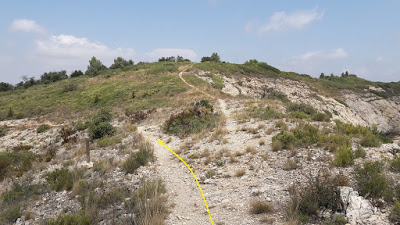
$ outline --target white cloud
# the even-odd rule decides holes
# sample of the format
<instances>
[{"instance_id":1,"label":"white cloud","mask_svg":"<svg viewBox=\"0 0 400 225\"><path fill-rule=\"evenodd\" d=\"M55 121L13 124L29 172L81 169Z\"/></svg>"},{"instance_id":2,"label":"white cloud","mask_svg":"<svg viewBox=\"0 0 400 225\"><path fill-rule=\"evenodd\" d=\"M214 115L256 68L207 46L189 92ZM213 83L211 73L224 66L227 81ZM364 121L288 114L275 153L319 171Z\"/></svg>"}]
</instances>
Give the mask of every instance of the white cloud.
<instances>
[{"instance_id":1,"label":"white cloud","mask_svg":"<svg viewBox=\"0 0 400 225\"><path fill-rule=\"evenodd\" d=\"M342 48L339 48L335 50L325 51L319 51L309 52L302 54L298 56L293 57L294 60L301 61L305 61L317 59L319 60L323 59L321 60L331 59L329 60L336 59L343 59L348 57L348 53L343 50Z\"/></svg>"},{"instance_id":2,"label":"white cloud","mask_svg":"<svg viewBox=\"0 0 400 225\"><path fill-rule=\"evenodd\" d=\"M36 21L24 19L19 19L13 21L9 28L9 31L15 32L19 31L24 32L28 32L37 33L41 34L46 33L46 30L35 22Z\"/></svg>"},{"instance_id":3,"label":"white cloud","mask_svg":"<svg viewBox=\"0 0 400 225\"><path fill-rule=\"evenodd\" d=\"M170 48L158 48L160 49L155 49L151 52L146 53L146 55L152 59L157 59L163 57L176 56L178 55L189 59L193 61L196 58L197 54L192 50L188 49Z\"/></svg>"},{"instance_id":4,"label":"white cloud","mask_svg":"<svg viewBox=\"0 0 400 225\"><path fill-rule=\"evenodd\" d=\"M277 12L272 15L269 19L267 23L258 28L258 33L262 34L270 31L281 31L289 29L298 29L298 30L303 28L307 25L315 21L320 19L324 16L324 12L317 9L319 8L315 8L310 10L301 10L291 13L287 13L283 11Z\"/></svg>"},{"instance_id":5,"label":"white cloud","mask_svg":"<svg viewBox=\"0 0 400 225\"><path fill-rule=\"evenodd\" d=\"M44 40L36 40L36 49L38 54L46 56L59 58L66 59L86 59L85 62L91 57L94 56L107 59L111 58L115 58L119 56L124 57L130 58L135 55L135 51L130 48L111 48L103 44L91 41L86 38L80 38L70 35L60 35L56 36L54 35Z\"/></svg>"}]
</instances>

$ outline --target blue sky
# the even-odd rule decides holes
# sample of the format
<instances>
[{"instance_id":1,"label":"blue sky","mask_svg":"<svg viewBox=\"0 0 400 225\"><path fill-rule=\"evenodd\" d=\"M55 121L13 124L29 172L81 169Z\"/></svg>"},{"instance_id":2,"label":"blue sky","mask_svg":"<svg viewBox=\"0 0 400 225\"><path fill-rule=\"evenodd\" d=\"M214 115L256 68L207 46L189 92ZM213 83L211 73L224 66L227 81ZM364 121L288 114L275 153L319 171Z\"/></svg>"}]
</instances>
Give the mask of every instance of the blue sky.
<instances>
[{"instance_id":1,"label":"blue sky","mask_svg":"<svg viewBox=\"0 0 400 225\"><path fill-rule=\"evenodd\" d=\"M338 1L290 1L286 0L276 1L203 0L195 1L179 0L157 1L26 1L1 1L0 8L0 81L15 83L21 80L22 75L39 77L43 72L65 69L70 73L74 69L85 70L89 60L93 55L102 60L106 66L110 66L114 58L119 56L136 61L154 61L163 56L180 55L199 62L202 57L217 51L223 61L241 63L253 58L266 62L283 70L318 76L321 72L338 74L347 70L369 80L380 81L400 81L400 71L400 1L374 1L370 0Z\"/></svg>"}]
</instances>

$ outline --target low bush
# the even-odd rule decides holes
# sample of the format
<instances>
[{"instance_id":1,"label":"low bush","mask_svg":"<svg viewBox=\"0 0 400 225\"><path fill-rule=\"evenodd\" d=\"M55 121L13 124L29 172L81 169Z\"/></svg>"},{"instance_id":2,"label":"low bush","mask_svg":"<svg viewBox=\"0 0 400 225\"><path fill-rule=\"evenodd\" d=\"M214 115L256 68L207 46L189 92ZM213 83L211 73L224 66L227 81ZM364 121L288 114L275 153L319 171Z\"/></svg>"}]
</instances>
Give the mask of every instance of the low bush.
<instances>
[{"instance_id":1,"label":"low bush","mask_svg":"<svg viewBox=\"0 0 400 225\"><path fill-rule=\"evenodd\" d=\"M15 183L14 182L12 189L2 193L0 199L1 199L3 203L12 203L19 202L28 198L34 195L39 195L45 193L48 189L46 185L42 184L29 184L21 183L23 184Z\"/></svg>"},{"instance_id":2,"label":"low bush","mask_svg":"<svg viewBox=\"0 0 400 225\"><path fill-rule=\"evenodd\" d=\"M1 137L5 136L8 131L8 130L7 126L0 126L0 137Z\"/></svg>"},{"instance_id":3,"label":"low bush","mask_svg":"<svg viewBox=\"0 0 400 225\"><path fill-rule=\"evenodd\" d=\"M344 225L348 224L348 222L345 218L345 217L338 215L334 215L333 218L328 218L323 221L323 225Z\"/></svg>"},{"instance_id":4,"label":"low bush","mask_svg":"<svg viewBox=\"0 0 400 225\"><path fill-rule=\"evenodd\" d=\"M366 157L366 153L364 149L360 146L358 146L356 151L354 153L354 158L364 158Z\"/></svg>"},{"instance_id":5,"label":"low bush","mask_svg":"<svg viewBox=\"0 0 400 225\"><path fill-rule=\"evenodd\" d=\"M346 167L354 164L354 156L351 148L343 146L341 148L336 151L334 160L333 161L333 165L337 166L338 167Z\"/></svg>"},{"instance_id":6,"label":"low bush","mask_svg":"<svg viewBox=\"0 0 400 225\"><path fill-rule=\"evenodd\" d=\"M5 177L9 175L12 176L19 176L23 175L23 173L31 169L33 161L36 159L36 155L33 153L29 151L25 150L21 150L21 151L4 152L0 152L0 181L2 181Z\"/></svg>"},{"instance_id":7,"label":"low bush","mask_svg":"<svg viewBox=\"0 0 400 225\"><path fill-rule=\"evenodd\" d=\"M321 113L316 113L312 116L312 120L315 121L325 122L329 122L332 117L332 115L331 114Z\"/></svg>"},{"instance_id":8,"label":"low bush","mask_svg":"<svg viewBox=\"0 0 400 225\"><path fill-rule=\"evenodd\" d=\"M370 197L376 199L383 197L387 200L391 201L392 191L389 185L389 181L384 174L384 163L377 161L371 162L373 161L368 161L363 164L363 167L359 166L355 168L355 178L357 182L357 188L360 194L365 197Z\"/></svg>"},{"instance_id":9,"label":"low bush","mask_svg":"<svg viewBox=\"0 0 400 225\"><path fill-rule=\"evenodd\" d=\"M61 137L63 140L63 144L69 143L71 142L75 142L77 141L75 136L73 136L76 132L75 128L70 126L63 126L60 131L59 133Z\"/></svg>"},{"instance_id":10,"label":"low bush","mask_svg":"<svg viewBox=\"0 0 400 225\"><path fill-rule=\"evenodd\" d=\"M37 128L36 132L38 133L42 133L45 132L51 128L50 125L46 124L42 124Z\"/></svg>"},{"instance_id":11,"label":"low bush","mask_svg":"<svg viewBox=\"0 0 400 225\"><path fill-rule=\"evenodd\" d=\"M400 222L400 204L397 200L393 206L392 206L390 211L389 220L395 224L399 224Z\"/></svg>"},{"instance_id":12,"label":"low bush","mask_svg":"<svg viewBox=\"0 0 400 225\"><path fill-rule=\"evenodd\" d=\"M120 144L123 138L122 136L105 136L100 139L98 139L97 144L100 147L106 147L118 144L119 142Z\"/></svg>"},{"instance_id":13,"label":"low bush","mask_svg":"<svg viewBox=\"0 0 400 225\"><path fill-rule=\"evenodd\" d=\"M396 172L400 172L400 156L399 158L396 154L393 160L391 160L390 165L391 170L395 171Z\"/></svg>"},{"instance_id":14,"label":"low bush","mask_svg":"<svg viewBox=\"0 0 400 225\"><path fill-rule=\"evenodd\" d=\"M3 224L14 224L18 218L20 218L22 214L21 211L21 205L19 204L14 204L16 205L12 205L9 207L5 208L0 211L0 223Z\"/></svg>"},{"instance_id":15,"label":"low bush","mask_svg":"<svg viewBox=\"0 0 400 225\"><path fill-rule=\"evenodd\" d=\"M147 164L147 163L154 160L154 156L153 149L151 148L140 148L139 151L132 154L130 156L122 165L122 170L123 170L127 173L133 173L139 168L142 166L148 165Z\"/></svg>"},{"instance_id":16,"label":"low bush","mask_svg":"<svg viewBox=\"0 0 400 225\"><path fill-rule=\"evenodd\" d=\"M215 75L212 75L211 78L213 82L212 85L213 88L221 90L225 87L223 79L219 76Z\"/></svg>"},{"instance_id":17,"label":"low bush","mask_svg":"<svg viewBox=\"0 0 400 225\"><path fill-rule=\"evenodd\" d=\"M165 123L163 128L166 133L173 134L178 136L183 137L187 135L200 132L204 130L214 128L220 119L220 115L213 112L213 108L211 104L206 100L202 100L194 103L182 112L178 114L171 116Z\"/></svg>"},{"instance_id":18,"label":"low bush","mask_svg":"<svg viewBox=\"0 0 400 225\"><path fill-rule=\"evenodd\" d=\"M156 179L158 180L143 181L139 188L138 188L129 201L126 202L125 206L132 216L130 217L128 222L129 224L156 225L162 225L169 213L167 205L167 198L165 194L166 190L165 185L161 179Z\"/></svg>"},{"instance_id":19,"label":"low bush","mask_svg":"<svg viewBox=\"0 0 400 225\"><path fill-rule=\"evenodd\" d=\"M251 201L250 202L250 212L253 214L260 214L269 213L273 212L274 208L272 204L268 202L257 200L253 200Z\"/></svg>"},{"instance_id":20,"label":"low bush","mask_svg":"<svg viewBox=\"0 0 400 225\"><path fill-rule=\"evenodd\" d=\"M74 173L65 168L61 168L63 169L57 169L54 171L47 174L46 177L47 182L50 184L50 188L58 192L58 191L67 190L71 190L76 179Z\"/></svg>"},{"instance_id":21,"label":"low bush","mask_svg":"<svg viewBox=\"0 0 400 225\"><path fill-rule=\"evenodd\" d=\"M362 138L360 142L361 146L366 147L379 147L381 144L380 139L375 135L372 134L368 135Z\"/></svg>"},{"instance_id":22,"label":"low bush","mask_svg":"<svg viewBox=\"0 0 400 225\"><path fill-rule=\"evenodd\" d=\"M45 224L49 225L91 225L92 223L91 219L85 215L81 212L80 212L76 214L60 214L57 218L51 219Z\"/></svg>"},{"instance_id":23,"label":"low bush","mask_svg":"<svg viewBox=\"0 0 400 225\"><path fill-rule=\"evenodd\" d=\"M292 187L290 191L291 197L291 202L289 205L289 213L308 221L308 217L317 217L320 209L325 209L329 210L333 213L342 210L341 205L341 200L340 195L339 186L345 185L342 178L338 176L334 177L329 176L327 173L323 173L314 178L310 178L308 183L306 186L302 186Z\"/></svg>"},{"instance_id":24,"label":"low bush","mask_svg":"<svg viewBox=\"0 0 400 225\"><path fill-rule=\"evenodd\" d=\"M264 93L265 96L261 96L269 99L278 100L284 103L286 103L290 102L290 101L285 93L281 92L271 88L268 88Z\"/></svg>"},{"instance_id":25,"label":"low bush","mask_svg":"<svg viewBox=\"0 0 400 225\"><path fill-rule=\"evenodd\" d=\"M110 112L106 110L101 110L99 113L94 116L93 117L90 123L89 128L89 135L91 139L98 139L108 135L108 136L112 136L115 134L116 130L111 124L112 116Z\"/></svg>"},{"instance_id":26,"label":"low bush","mask_svg":"<svg viewBox=\"0 0 400 225\"><path fill-rule=\"evenodd\" d=\"M283 114L278 112L273 108L269 106L265 107L267 108L257 107L253 107L249 109L249 115L254 118L259 118L265 120L272 119L276 119L283 118L284 116Z\"/></svg>"},{"instance_id":27,"label":"low bush","mask_svg":"<svg viewBox=\"0 0 400 225\"><path fill-rule=\"evenodd\" d=\"M79 121L73 122L73 127L78 131L82 131L86 130L89 126L90 123L88 121L84 122L81 120L77 120Z\"/></svg>"},{"instance_id":28,"label":"low bush","mask_svg":"<svg viewBox=\"0 0 400 225\"><path fill-rule=\"evenodd\" d=\"M287 108L288 111L291 112L302 112L308 115L312 115L318 112L317 111L313 106L303 103L290 103Z\"/></svg>"}]
</instances>

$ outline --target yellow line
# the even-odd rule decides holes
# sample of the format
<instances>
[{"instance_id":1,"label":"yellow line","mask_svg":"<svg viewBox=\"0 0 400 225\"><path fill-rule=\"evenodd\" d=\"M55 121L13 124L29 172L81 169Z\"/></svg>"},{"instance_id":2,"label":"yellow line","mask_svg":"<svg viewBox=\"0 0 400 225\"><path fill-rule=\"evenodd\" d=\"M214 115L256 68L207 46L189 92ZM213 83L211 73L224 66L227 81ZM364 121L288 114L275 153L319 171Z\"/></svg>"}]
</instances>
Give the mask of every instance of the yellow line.
<instances>
[{"instance_id":1,"label":"yellow line","mask_svg":"<svg viewBox=\"0 0 400 225\"><path fill-rule=\"evenodd\" d=\"M213 220L211 216L211 214L208 207L206 200L200 185L199 182L194 173L192 170L183 159L167 146L162 142L164 141L158 140L158 143L162 146L163 146L173 153L173 154L183 162L190 171L195 179L202 195L204 202L210 218L212 224L214 225Z\"/></svg>"}]
</instances>

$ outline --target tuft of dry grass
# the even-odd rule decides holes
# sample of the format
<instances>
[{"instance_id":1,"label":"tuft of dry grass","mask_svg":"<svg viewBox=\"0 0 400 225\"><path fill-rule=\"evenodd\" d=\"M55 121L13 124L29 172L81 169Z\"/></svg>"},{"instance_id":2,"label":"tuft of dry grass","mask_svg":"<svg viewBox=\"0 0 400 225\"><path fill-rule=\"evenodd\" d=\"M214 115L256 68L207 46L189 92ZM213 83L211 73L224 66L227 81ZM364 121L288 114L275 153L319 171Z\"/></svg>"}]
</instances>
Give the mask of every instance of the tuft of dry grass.
<instances>
[{"instance_id":1,"label":"tuft of dry grass","mask_svg":"<svg viewBox=\"0 0 400 225\"><path fill-rule=\"evenodd\" d=\"M260 140L259 143L260 146L262 146L266 143L265 142L264 140Z\"/></svg>"},{"instance_id":2,"label":"tuft of dry grass","mask_svg":"<svg viewBox=\"0 0 400 225\"><path fill-rule=\"evenodd\" d=\"M296 161L292 160L293 159L288 159L283 165L282 169L285 170L293 170L299 168L299 166Z\"/></svg>"},{"instance_id":3,"label":"tuft of dry grass","mask_svg":"<svg viewBox=\"0 0 400 225\"><path fill-rule=\"evenodd\" d=\"M245 173L246 173L244 169L240 169L236 171L235 174L236 177L243 177L241 176L245 175Z\"/></svg>"},{"instance_id":4,"label":"tuft of dry grass","mask_svg":"<svg viewBox=\"0 0 400 225\"><path fill-rule=\"evenodd\" d=\"M253 214L259 214L270 213L274 211L274 208L272 204L268 202L259 200L253 200L251 201L250 202L250 212Z\"/></svg>"},{"instance_id":5,"label":"tuft of dry grass","mask_svg":"<svg viewBox=\"0 0 400 225\"><path fill-rule=\"evenodd\" d=\"M253 155L257 153L257 149L255 147L251 146L247 146L245 150L246 150L247 154L248 153L254 154Z\"/></svg>"},{"instance_id":6,"label":"tuft of dry grass","mask_svg":"<svg viewBox=\"0 0 400 225\"><path fill-rule=\"evenodd\" d=\"M268 135L270 135L275 131L274 128L269 128L267 129L266 129L265 133Z\"/></svg>"},{"instance_id":7,"label":"tuft of dry grass","mask_svg":"<svg viewBox=\"0 0 400 225\"><path fill-rule=\"evenodd\" d=\"M230 162L233 163L237 163L238 161L238 159L233 155L231 155L230 158Z\"/></svg>"},{"instance_id":8,"label":"tuft of dry grass","mask_svg":"<svg viewBox=\"0 0 400 225\"><path fill-rule=\"evenodd\" d=\"M238 151L237 150L234 154L235 156L239 157L245 154L243 153L245 152Z\"/></svg>"}]
</instances>

